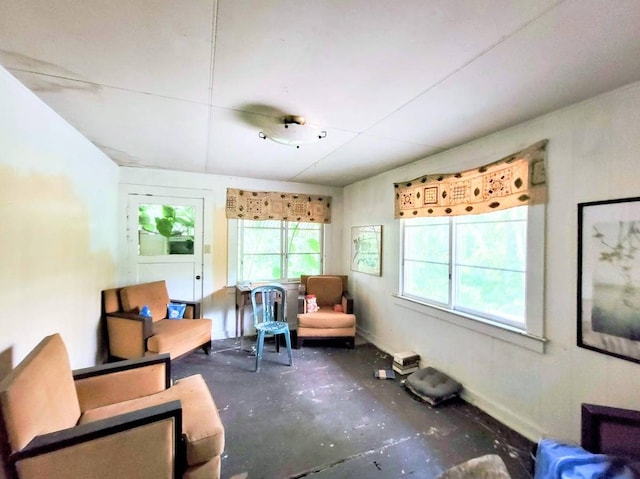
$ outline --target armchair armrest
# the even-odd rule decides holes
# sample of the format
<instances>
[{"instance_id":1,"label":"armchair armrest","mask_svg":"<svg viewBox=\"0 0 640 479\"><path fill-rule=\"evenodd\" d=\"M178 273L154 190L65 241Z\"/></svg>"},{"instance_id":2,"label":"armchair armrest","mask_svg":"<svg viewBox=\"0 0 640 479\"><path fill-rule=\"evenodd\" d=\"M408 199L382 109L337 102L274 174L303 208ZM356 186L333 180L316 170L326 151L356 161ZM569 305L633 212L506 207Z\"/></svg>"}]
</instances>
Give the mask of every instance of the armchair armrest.
<instances>
[{"instance_id":1,"label":"armchair armrest","mask_svg":"<svg viewBox=\"0 0 640 479\"><path fill-rule=\"evenodd\" d=\"M184 317L186 319L197 319L201 318L201 303L196 301L179 300L175 299L170 299L171 302L186 304L186 307Z\"/></svg>"},{"instance_id":2,"label":"armchair armrest","mask_svg":"<svg viewBox=\"0 0 640 479\"><path fill-rule=\"evenodd\" d=\"M348 314L353 314L354 312L354 304L353 297L346 291L344 291L343 294L342 299L342 303L343 311Z\"/></svg>"},{"instance_id":3,"label":"armchair armrest","mask_svg":"<svg viewBox=\"0 0 640 479\"><path fill-rule=\"evenodd\" d=\"M73 371L73 375L80 406L82 412L105 405L145 396L168 389L171 384L171 370L170 355L166 353L132 360L121 361Z\"/></svg>"},{"instance_id":4,"label":"armchair armrest","mask_svg":"<svg viewBox=\"0 0 640 479\"><path fill-rule=\"evenodd\" d=\"M153 330L152 326L153 322L152 318L140 315L141 314L130 312L113 312L107 314L107 317L111 317L125 319L141 323L142 325L144 337L145 339L149 337L153 334Z\"/></svg>"},{"instance_id":5,"label":"armchair armrest","mask_svg":"<svg viewBox=\"0 0 640 479\"><path fill-rule=\"evenodd\" d=\"M143 472L151 477L179 477L182 463L180 449L182 429L182 409L180 401L177 400L139 410L35 437L27 446L9 456L9 462L19 473L20 477L29 478L43 477L54 478L106 477L134 477Z\"/></svg>"},{"instance_id":6,"label":"armchair armrest","mask_svg":"<svg viewBox=\"0 0 640 479\"><path fill-rule=\"evenodd\" d=\"M110 356L123 359L126 358L132 358L144 356L146 349L146 340L153 335L153 320L135 313L123 312L114 312L106 314Z\"/></svg>"}]
</instances>

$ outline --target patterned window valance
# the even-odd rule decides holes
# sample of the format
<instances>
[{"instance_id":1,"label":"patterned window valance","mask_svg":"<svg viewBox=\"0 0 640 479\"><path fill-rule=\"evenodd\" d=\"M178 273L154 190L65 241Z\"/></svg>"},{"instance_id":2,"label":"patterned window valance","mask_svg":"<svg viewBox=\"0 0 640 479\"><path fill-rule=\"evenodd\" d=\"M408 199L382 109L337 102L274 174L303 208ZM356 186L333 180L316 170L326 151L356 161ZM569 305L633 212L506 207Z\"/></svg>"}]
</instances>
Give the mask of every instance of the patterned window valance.
<instances>
[{"instance_id":1,"label":"patterned window valance","mask_svg":"<svg viewBox=\"0 0 640 479\"><path fill-rule=\"evenodd\" d=\"M543 140L503 159L482 167L458 173L426 175L407 182L393 184L396 190L395 205L395 218L399 218L477 214L519 206L546 202L546 186L545 163L547 140Z\"/></svg>"},{"instance_id":2,"label":"patterned window valance","mask_svg":"<svg viewBox=\"0 0 640 479\"><path fill-rule=\"evenodd\" d=\"M313 196L304 194L271 192L260 192L228 188L227 192L226 205L226 217L230 219L269 220L279 220L305 222L326 223L331 223L331 197L319 196Z\"/></svg>"}]
</instances>

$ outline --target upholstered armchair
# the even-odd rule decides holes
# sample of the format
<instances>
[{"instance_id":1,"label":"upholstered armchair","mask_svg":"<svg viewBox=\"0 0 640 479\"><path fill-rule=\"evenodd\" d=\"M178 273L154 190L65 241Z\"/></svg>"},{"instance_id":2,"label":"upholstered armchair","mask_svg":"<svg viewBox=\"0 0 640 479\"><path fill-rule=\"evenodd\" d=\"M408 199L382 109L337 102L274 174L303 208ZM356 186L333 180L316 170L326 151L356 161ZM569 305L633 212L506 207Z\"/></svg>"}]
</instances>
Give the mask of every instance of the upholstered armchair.
<instances>
[{"instance_id":1,"label":"upholstered armchair","mask_svg":"<svg viewBox=\"0 0 640 479\"><path fill-rule=\"evenodd\" d=\"M337 275L317 275L313 276L301 276L298 300L297 331L297 347L299 348L303 345L304 341L318 339L334 339L345 340L352 349L355 344L356 322L353 299L348 292L348 277ZM313 311L308 308L310 296L314 297L317 310Z\"/></svg>"},{"instance_id":2,"label":"upholstered armchair","mask_svg":"<svg viewBox=\"0 0 640 479\"><path fill-rule=\"evenodd\" d=\"M107 325L109 355L110 359L129 359L169 352L171 359L201 347L207 355L210 351L212 323L210 319L200 318L200 303L170 299L165 281L156 281L102 291L102 301L103 315ZM168 303L176 301L186 305L183 319L168 319ZM144 306L149 306L151 317L142 316L140 312Z\"/></svg>"},{"instance_id":3,"label":"upholstered armchair","mask_svg":"<svg viewBox=\"0 0 640 479\"><path fill-rule=\"evenodd\" d=\"M0 384L0 452L5 476L9 479L26 478L68 479L175 478L220 478L220 458L224 448L224 429L210 391L201 375L189 376L171 385L170 360L167 354L72 371L66 348L60 335L55 334L44 339Z\"/></svg>"}]
</instances>

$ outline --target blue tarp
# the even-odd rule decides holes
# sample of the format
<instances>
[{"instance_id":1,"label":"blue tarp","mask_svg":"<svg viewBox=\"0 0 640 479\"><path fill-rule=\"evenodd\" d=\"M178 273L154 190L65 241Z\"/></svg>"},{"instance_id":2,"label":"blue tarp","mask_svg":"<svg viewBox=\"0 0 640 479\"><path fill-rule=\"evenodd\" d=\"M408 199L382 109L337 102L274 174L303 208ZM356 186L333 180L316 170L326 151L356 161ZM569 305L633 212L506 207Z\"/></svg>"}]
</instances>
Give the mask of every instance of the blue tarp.
<instances>
[{"instance_id":1,"label":"blue tarp","mask_svg":"<svg viewBox=\"0 0 640 479\"><path fill-rule=\"evenodd\" d=\"M619 467L611 467L620 465L619 461L614 462L614 458L606 455L590 453L580 446L562 443L548 439L544 439L539 442L537 450L534 479L635 479L636 477L631 469L623 465Z\"/></svg>"}]
</instances>

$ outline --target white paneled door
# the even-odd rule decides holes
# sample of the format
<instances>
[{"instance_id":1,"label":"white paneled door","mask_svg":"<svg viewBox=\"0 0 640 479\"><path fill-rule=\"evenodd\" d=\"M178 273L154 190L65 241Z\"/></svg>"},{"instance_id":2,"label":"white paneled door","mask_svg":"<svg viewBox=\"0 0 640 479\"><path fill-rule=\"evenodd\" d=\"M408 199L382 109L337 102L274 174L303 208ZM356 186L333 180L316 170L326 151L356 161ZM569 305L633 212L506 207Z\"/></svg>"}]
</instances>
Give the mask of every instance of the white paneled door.
<instances>
[{"instance_id":1,"label":"white paneled door","mask_svg":"<svg viewBox=\"0 0 640 479\"><path fill-rule=\"evenodd\" d=\"M172 299L196 301L202 299L203 287L202 275L203 263L202 245L203 235L203 199L147 195L128 194L127 215L128 285L166 279L169 294Z\"/></svg>"}]
</instances>

